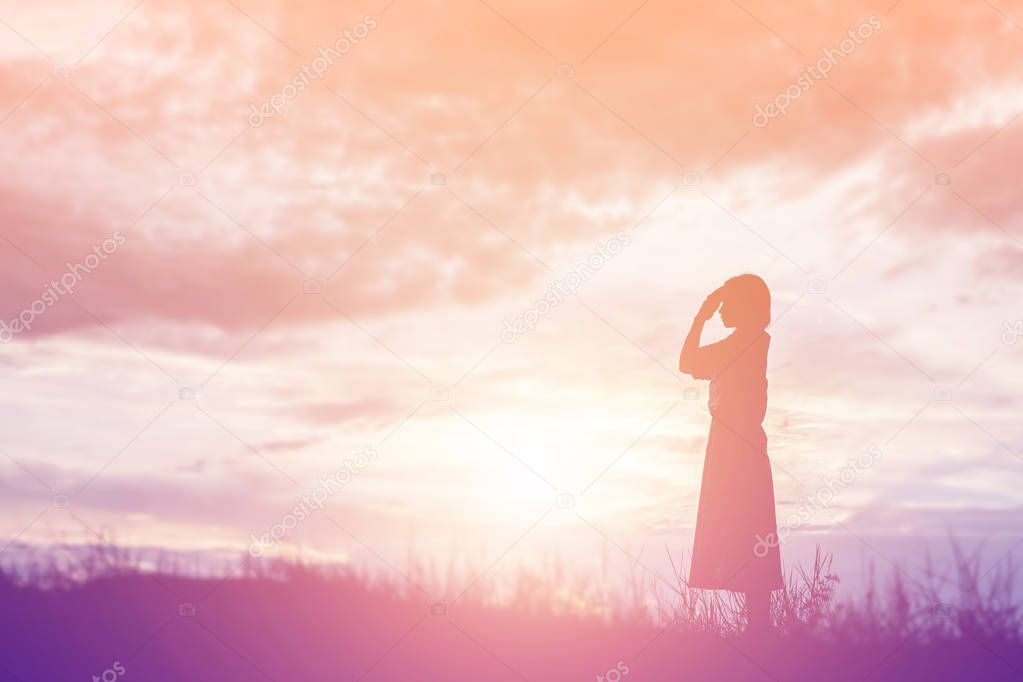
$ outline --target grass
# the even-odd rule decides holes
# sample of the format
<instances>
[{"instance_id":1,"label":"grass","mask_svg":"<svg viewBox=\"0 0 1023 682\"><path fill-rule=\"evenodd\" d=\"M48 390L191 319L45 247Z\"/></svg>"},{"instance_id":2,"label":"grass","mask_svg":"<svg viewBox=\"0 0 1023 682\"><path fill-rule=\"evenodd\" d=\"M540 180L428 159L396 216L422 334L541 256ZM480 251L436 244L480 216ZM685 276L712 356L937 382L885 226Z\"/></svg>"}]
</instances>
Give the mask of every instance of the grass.
<instances>
[{"instance_id":1,"label":"grass","mask_svg":"<svg viewBox=\"0 0 1023 682\"><path fill-rule=\"evenodd\" d=\"M239 559L218 577L189 575L168 559L145 571L138 556L108 544L73 553L62 563L44 560L0 575L0 637L11 644L0 649L0 680L102 679L116 662L130 679L377 680L399 679L504 680L635 679L639 680L1002 679L1023 678L1023 621L1013 592L1017 575L1011 557L985 570L977 554L968 555L953 541L954 565L942 573L928 562L921 581L893 567L882 579L872 574L862 595L839 603L830 555L819 549L810 564L789 568L785 588L773 594L774 633L758 640L745 636L742 601L728 593L690 589L683 557L668 556L674 574L669 581L634 565L625 590L609 591L602 580L571 576L555 558L538 570L519 568L511 579L499 580L486 571L467 570L478 578L468 588L451 565L443 572L411 560L405 570L409 581L343 566L317 566L297 561Z\"/></svg>"}]
</instances>

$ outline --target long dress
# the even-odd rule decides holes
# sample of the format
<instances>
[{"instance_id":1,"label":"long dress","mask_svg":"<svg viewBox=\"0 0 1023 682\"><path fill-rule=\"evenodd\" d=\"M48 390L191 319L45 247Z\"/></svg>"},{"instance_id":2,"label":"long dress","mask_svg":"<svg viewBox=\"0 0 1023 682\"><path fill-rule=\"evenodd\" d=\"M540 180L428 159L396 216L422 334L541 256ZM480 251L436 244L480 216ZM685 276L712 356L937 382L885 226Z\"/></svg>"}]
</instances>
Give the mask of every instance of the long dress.
<instances>
[{"instance_id":1,"label":"long dress","mask_svg":"<svg viewBox=\"0 0 1023 682\"><path fill-rule=\"evenodd\" d=\"M752 592L782 588L782 573L778 543L772 473L767 453L767 439L762 424L766 412L767 392L766 366L770 337L764 330L744 331L737 330L725 339L697 350L691 374L696 378L711 380L709 407L712 416L703 471L689 584L697 588Z\"/></svg>"}]
</instances>

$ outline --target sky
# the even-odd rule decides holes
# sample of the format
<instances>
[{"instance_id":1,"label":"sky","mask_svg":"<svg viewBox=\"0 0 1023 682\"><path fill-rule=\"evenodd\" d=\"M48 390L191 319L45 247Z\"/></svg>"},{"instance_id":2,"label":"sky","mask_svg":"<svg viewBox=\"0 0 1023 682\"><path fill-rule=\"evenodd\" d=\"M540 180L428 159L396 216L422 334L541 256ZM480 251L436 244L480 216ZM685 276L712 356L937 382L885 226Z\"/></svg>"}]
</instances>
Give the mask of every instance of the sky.
<instances>
[{"instance_id":1,"label":"sky","mask_svg":"<svg viewBox=\"0 0 1023 682\"><path fill-rule=\"evenodd\" d=\"M255 552L363 562L404 576L413 556L500 568L561 550L583 565L604 551L642 563L666 545L688 552L709 419L706 385L676 372L680 343L703 297L733 274L757 272L774 293L767 429L781 523L791 527L793 546L839 547L887 561L910 539L957 537L1011 547L1018 539L1023 450L1018 379L1023 357L1023 222L1014 163L1023 149L1023 2L759 2L412 0L331 3L225 0L202 2L0 3L0 253L0 373L0 530L10 551L111 541L130 547L243 552L291 516L292 528ZM324 505L295 519L303 496L318 496Z\"/></svg>"}]
</instances>

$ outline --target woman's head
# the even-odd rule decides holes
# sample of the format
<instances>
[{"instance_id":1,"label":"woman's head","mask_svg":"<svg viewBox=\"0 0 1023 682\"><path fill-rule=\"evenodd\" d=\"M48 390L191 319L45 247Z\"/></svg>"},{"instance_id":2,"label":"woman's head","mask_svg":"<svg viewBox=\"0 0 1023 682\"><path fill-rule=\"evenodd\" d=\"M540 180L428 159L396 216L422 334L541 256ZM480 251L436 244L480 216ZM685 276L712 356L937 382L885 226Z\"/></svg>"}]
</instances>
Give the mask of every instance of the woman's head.
<instances>
[{"instance_id":1,"label":"woman's head","mask_svg":"<svg viewBox=\"0 0 1023 682\"><path fill-rule=\"evenodd\" d=\"M765 282L758 276L751 274L744 274L728 279L721 289L722 304L720 313L724 326L732 328L764 330L771 322L770 303L770 292Z\"/></svg>"}]
</instances>

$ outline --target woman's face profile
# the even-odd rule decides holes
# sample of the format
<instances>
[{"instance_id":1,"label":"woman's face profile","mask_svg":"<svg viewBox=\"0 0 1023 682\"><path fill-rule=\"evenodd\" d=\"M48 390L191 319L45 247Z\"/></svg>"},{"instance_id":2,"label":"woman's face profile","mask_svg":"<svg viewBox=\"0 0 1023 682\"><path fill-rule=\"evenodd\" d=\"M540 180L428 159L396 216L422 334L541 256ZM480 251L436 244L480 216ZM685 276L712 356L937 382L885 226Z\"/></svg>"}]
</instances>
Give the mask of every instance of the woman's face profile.
<instances>
[{"instance_id":1,"label":"woman's face profile","mask_svg":"<svg viewBox=\"0 0 1023 682\"><path fill-rule=\"evenodd\" d=\"M734 311L734 305L730 299L726 297L723 301L722 305L720 309L720 314L723 326L727 328L733 328L737 326L738 322L735 318Z\"/></svg>"},{"instance_id":2,"label":"woman's face profile","mask_svg":"<svg viewBox=\"0 0 1023 682\"><path fill-rule=\"evenodd\" d=\"M723 288L722 295L722 304L719 313L724 327L729 328L735 328L739 323L736 313L736 308L734 299L734 295L729 295L727 288Z\"/></svg>"}]
</instances>

